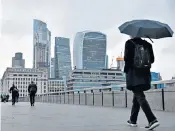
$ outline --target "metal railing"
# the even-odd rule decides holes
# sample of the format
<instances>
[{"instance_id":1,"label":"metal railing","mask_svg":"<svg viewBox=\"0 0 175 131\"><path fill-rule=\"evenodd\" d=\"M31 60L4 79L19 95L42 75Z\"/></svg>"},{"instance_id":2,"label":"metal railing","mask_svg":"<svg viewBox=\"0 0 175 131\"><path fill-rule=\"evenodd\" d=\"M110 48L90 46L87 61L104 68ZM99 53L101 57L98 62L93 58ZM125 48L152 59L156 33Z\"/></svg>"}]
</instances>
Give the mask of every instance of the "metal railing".
<instances>
[{"instance_id":1,"label":"metal railing","mask_svg":"<svg viewBox=\"0 0 175 131\"><path fill-rule=\"evenodd\" d=\"M54 93L40 94L36 96L36 101L39 102L49 103L66 104L86 105L93 106L97 106L116 107L131 108L132 104L132 96L133 96L132 92L125 90L126 84L121 84L123 85L118 85L123 89L119 91L115 90L111 90L113 89L110 87L104 87L90 88L82 89L78 91L73 90L63 91L58 92ZM165 81L156 81L152 82L152 85L154 85L154 88L150 90L145 92L148 100L152 109L157 110L167 111L171 111L175 112L175 86L174 86L168 87L168 84L173 84L175 85L175 80L167 80ZM23 97L25 98L20 98L22 102L23 101L29 101L29 97ZM163 88L157 89L157 85L161 84L165 87Z\"/></svg>"}]
</instances>

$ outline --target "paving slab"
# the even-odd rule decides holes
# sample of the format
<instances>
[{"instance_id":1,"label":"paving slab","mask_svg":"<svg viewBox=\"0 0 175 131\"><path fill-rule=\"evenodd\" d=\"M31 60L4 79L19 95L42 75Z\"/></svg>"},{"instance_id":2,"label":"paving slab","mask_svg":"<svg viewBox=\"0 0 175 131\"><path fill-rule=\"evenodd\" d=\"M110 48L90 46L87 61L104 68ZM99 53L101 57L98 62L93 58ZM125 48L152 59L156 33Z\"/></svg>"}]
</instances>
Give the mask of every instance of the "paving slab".
<instances>
[{"instance_id":1,"label":"paving slab","mask_svg":"<svg viewBox=\"0 0 175 131\"><path fill-rule=\"evenodd\" d=\"M146 117L142 111L140 112L138 121L139 127L131 127L127 126L126 121L128 120L130 113L130 109L124 108L115 108L86 106L57 104L40 103L36 103L35 107L30 107L30 103L18 103L14 106L11 105L11 103L1 103L1 131L58 131L143 131L147 130L143 128L147 123ZM157 117L160 122L160 127L156 128L156 131L175 131L175 112L154 111Z\"/></svg>"}]
</instances>

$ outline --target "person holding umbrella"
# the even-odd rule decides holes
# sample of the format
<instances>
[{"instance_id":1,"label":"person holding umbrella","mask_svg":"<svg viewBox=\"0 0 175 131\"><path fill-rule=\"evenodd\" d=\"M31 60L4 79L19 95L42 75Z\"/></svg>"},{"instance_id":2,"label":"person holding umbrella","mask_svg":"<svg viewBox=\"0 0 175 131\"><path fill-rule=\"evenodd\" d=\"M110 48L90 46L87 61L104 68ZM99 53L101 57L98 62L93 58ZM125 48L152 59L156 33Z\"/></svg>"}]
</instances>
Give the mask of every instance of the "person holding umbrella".
<instances>
[{"instance_id":1,"label":"person holding umbrella","mask_svg":"<svg viewBox=\"0 0 175 131\"><path fill-rule=\"evenodd\" d=\"M144 128L149 128L147 129L151 130L159 126L160 125L157 119L153 113L145 96L144 91L150 90L151 86L151 74L150 72L151 66L154 62L154 54L151 43L141 39L141 37L144 38L149 38L152 42L151 38L157 39L167 37L172 37L173 33L173 32L169 26L165 24L161 23L157 21L147 20L133 20L135 21L130 21L125 23L119 27L120 32L126 34L130 36L130 38L125 44L125 49L124 58L125 64L124 71L126 74L126 88L131 91L133 92L133 104L132 106L130 119L126 122L131 126L137 126L137 119L140 108L141 107L147 118L149 124Z\"/></svg>"}]
</instances>

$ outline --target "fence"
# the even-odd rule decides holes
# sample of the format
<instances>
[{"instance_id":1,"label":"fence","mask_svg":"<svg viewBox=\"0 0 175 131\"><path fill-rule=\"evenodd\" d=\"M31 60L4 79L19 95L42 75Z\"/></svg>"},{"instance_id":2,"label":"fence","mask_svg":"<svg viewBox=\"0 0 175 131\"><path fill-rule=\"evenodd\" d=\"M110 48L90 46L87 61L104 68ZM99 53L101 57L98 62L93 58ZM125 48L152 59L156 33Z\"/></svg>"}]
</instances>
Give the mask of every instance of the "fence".
<instances>
[{"instance_id":1,"label":"fence","mask_svg":"<svg viewBox=\"0 0 175 131\"><path fill-rule=\"evenodd\" d=\"M90 88L81 90L77 92L73 91L69 91L53 93L43 94L36 96L36 102L52 103L63 104L73 104L80 105L97 106L112 107L131 108L132 104L132 99L133 95L132 92L126 90L118 91L112 91L110 87L106 87L108 88ZM166 85L166 88L159 89L152 89L146 92L145 92L147 99L149 102L152 109L157 110L166 111L170 111L175 112L175 86L167 87ZM155 87L159 84L163 84L165 85L175 83L175 80L171 80L167 81L159 81L151 83L156 86ZM21 101L29 101L29 99L27 98L21 98L20 97ZM121 87L125 87L125 85L121 85Z\"/></svg>"}]
</instances>

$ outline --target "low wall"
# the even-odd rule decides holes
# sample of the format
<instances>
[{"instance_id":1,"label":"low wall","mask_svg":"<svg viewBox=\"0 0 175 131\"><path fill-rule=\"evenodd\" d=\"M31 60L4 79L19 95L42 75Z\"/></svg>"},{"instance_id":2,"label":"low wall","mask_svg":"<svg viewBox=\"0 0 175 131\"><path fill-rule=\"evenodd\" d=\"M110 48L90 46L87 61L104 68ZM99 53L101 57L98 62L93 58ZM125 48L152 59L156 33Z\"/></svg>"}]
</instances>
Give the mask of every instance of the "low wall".
<instances>
[{"instance_id":1,"label":"low wall","mask_svg":"<svg viewBox=\"0 0 175 131\"><path fill-rule=\"evenodd\" d=\"M85 93L87 92L81 93L71 93L65 92L67 93L62 93L58 94L58 93L47 95L36 96L36 102L54 103L61 104L71 104L80 105L97 106L112 107L127 108L131 108L132 105L133 93L129 91L104 91L102 92L95 92ZM172 87L172 90L168 89L160 89L152 90L145 92L146 96L147 99L150 105L153 110L166 111L168 111L175 112L175 91ZM20 101L29 101L29 98L20 98Z\"/></svg>"}]
</instances>

